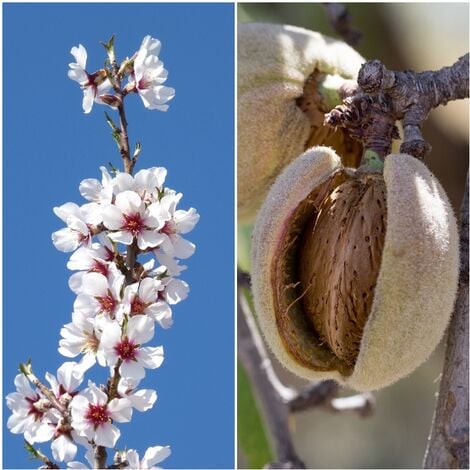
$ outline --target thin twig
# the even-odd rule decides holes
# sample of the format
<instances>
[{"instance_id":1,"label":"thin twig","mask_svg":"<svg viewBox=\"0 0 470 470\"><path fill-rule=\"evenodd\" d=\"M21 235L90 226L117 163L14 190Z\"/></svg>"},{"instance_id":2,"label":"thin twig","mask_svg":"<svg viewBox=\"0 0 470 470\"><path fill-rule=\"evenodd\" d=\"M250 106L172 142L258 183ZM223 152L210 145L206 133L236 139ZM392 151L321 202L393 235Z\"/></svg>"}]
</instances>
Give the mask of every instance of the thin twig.
<instances>
[{"instance_id":1,"label":"thin twig","mask_svg":"<svg viewBox=\"0 0 470 470\"><path fill-rule=\"evenodd\" d=\"M328 405L337 392L339 387L335 381L332 380L328 380L323 382L314 382L312 383L304 389L297 392L297 394L288 404L290 411L295 412L299 412L318 406Z\"/></svg>"},{"instance_id":2,"label":"thin twig","mask_svg":"<svg viewBox=\"0 0 470 470\"><path fill-rule=\"evenodd\" d=\"M288 420L288 409L266 374L266 358L263 352L256 347L260 339L253 317L247 312L246 303L240 301L241 292L238 299L238 355L254 387L272 442L278 462L270 464L268 468L305 468L304 464L297 455L292 440ZM253 341L253 337L257 337L258 341Z\"/></svg>"},{"instance_id":3,"label":"thin twig","mask_svg":"<svg viewBox=\"0 0 470 470\"><path fill-rule=\"evenodd\" d=\"M107 468L106 466L107 454L106 448L102 446L96 446L94 449L94 456L93 461L95 470L96 469L102 469Z\"/></svg>"},{"instance_id":4,"label":"thin twig","mask_svg":"<svg viewBox=\"0 0 470 470\"><path fill-rule=\"evenodd\" d=\"M25 439L25 447L28 452L32 455L32 458L38 459L46 465L45 467L43 466L40 468L55 469L59 469L60 467L56 464L48 457L44 454L38 449L37 449L29 442Z\"/></svg>"},{"instance_id":5,"label":"thin twig","mask_svg":"<svg viewBox=\"0 0 470 470\"><path fill-rule=\"evenodd\" d=\"M362 37L362 33L354 27L352 18L346 6L342 3L323 3L326 12L329 20L334 30L344 41L353 46L357 45L360 41Z\"/></svg>"},{"instance_id":6,"label":"thin twig","mask_svg":"<svg viewBox=\"0 0 470 470\"><path fill-rule=\"evenodd\" d=\"M469 220L468 177L463 202L461 207L460 250L461 259L459 285L455 308L448 331L447 345L444 365L437 404L424 461L424 468L452 468L469 469L469 427L468 423L469 411L469 278Z\"/></svg>"},{"instance_id":7,"label":"thin twig","mask_svg":"<svg viewBox=\"0 0 470 470\"><path fill-rule=\"evenodd\" d=\"M333 412L353 412L364 418L372 415L375 410L376 400L372 393L368 392L365 392L360 394L344 397L333 398L326 406Z\"/></svg>"},{"instance_id":8,"label":"thin twig","mask_svg":"<svg viewBox=\"0 0 470 470\"><path fill-rule=\"evenodd\" d=\"M351 136L363 142L365 149L373 151L383 158L390 152L392 138L397 138L396 120L403 120L404 136L400 151L422 159L432 150L422 136L421 127L431 110L452 100L462 99L469 96L469 53L461 57L451 67L444 67L436 71L417 72L409 71L396 72L388 70L379 60L365 62L358 73L358 87L355 94L345 99L342 105L338 106L325 116L325 123L333 127L342 127L348 130Z\"/></svg>"},{"instance_id":9,"label":"thin twig","mask_svg":"<svg viewBox=\"0 0 470 470\"><path fill-rule=\"evenodd\" d=\"M289 413L303 411L317 406L332 412L347 411L353 411L364 417L369 415L373 412L375 403L371 394L364 394L338 399L334 398L339 388L338 384L331 380L320 382L313 382L303 389L299 390L284 385L275 372L255 320L244 293L250 286L249 278L246 274L238 273L238 355L252 383L263 413L268 430L273 441L273 445L277 458L277 462L269 464L268 468L305 468L294 448L288 421Z\"/></svg>"}]
</instances>

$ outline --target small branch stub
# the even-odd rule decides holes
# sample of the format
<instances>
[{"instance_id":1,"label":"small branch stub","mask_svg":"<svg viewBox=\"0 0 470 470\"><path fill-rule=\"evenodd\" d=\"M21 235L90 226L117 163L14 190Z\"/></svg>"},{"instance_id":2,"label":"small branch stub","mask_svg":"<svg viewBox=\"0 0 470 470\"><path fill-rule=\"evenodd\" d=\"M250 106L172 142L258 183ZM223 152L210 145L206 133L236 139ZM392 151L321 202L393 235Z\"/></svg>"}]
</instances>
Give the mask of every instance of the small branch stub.
<instances>
[{"instance_id":1,"label":"small branch stub","mask_svg":"<svg viewBox=\"0 0 470 470\"><path fill-rule=\"evenodd\" d=\"M362 141L366 149L371 149L384 156L390 151L391 140L398 137L394 124L398 119L403 121L404 136L400 151L422 159L431 151L430 145L424 140L421 130L422 123L426 120L431 110L452 100L467 98L469 94L469 57L468 53L456 61L452 66L433 71L420 72L406 71L397 72L388 70L378 59L363 63L358 75L358 87L354 94L348 98L325 117L325 123L331 126L347 128L352 136Z\"/></svg>"}]
</instances>

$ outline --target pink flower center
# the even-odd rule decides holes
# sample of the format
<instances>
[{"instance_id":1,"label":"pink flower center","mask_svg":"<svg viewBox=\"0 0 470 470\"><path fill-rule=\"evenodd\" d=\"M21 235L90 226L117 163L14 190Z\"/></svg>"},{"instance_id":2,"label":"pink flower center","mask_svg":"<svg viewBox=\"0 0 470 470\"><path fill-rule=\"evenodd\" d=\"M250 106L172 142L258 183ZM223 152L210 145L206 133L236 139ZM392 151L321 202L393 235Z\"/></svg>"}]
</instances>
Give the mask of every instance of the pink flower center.
<instances>
[{"instance_id":1,"label":"pink flower center","mask_svg":"<svg viewBox=\"0 0 470 470\"><path fill-rule=\"evenodd\" d=\"M172 221L167 221L164 226L161 230L161 232L166 234L169 235L177 233L176 229L173 224Z\"/></svg>"},{"instance_id":2,"label":"pink flower center","mask_svg":"<svg viewBox=\"0 0 470 470\"><path fill-rule=\"evenodd\" d=\"M78 239L80 243L85 244L87 244L89 242L90 238L90 234L88 234L86 235L80 232L79 235Z\"/></svg>"},{"instance_id":3,"label":"pink flower center","mask_svg":"<svg viewBox=\"0 0 470 470\"><path fill-rule=\"evenodd\" d=\"M106 259L104 260L110 262L114 260L114 252L107 247L105 247L106 255Z\"/></svg>"},{"instance_id":4,"label":"pink flower center","mask_svg":"<svg viewBox=\"0 0 470 470\"><path fill-rule=\"evenodd\" d=\"M96 427L107 422L110 417L109 413L107 409L107 405L97 405L89 404L87 412L85 416L89 423Z\"/></svg>"},{"instance_id":5,"label":"pink flower center","mask_svg":"<svg viewBox=\"0 0 470 470\"><path fill-rule=\"evenodd\" d=\"M139 81L137 84L138 91L139 90L144 90L150 87L151 83L144 75Z\"/></svg>"},{"instance_id":6,"label":"pink flower center","mask_svg":"<svg viewBox=\"0 0 470 470\"><path fill-rule=\"evenodd\" d=\"M94 272L102 274L107 277L108 273L109 275L109 270L107 265L105 263L98 260L94 260L94 263L89 272Z\"/></svg>"},{"instance_id":7,"label":"pink flower center","mask_svg":"<svg viewBox=\"0 0 470 470\"><path fill-rule=\"evenodd\" d=\"M43 416L44 412L40 411L35 405L40 399L41 398L37 395L35 399L34 399L27 397L25 397L25 398L29 405L29 409L28 413L29 415L33 415L35 420L36 421L40 420Z\"/></svg>"},{"instance_id":8,"label":"pink flower center","mask_svg":"<svg viewBox=\"0 0 470 470\"><path fill-rule=\"evenodd\" d=\"M131 316L142 314L143 314L145 309L147 306L140 298L136 296L131 303Z\"/></svg>"},{"instance_id":9,"label":"pink flower center","mask_svg":"<svg viewBox=\"0 0 470 470\"><path fill-rule=\"evenodd\" d=\"M137 235L146 227L139 213L134 214L124 215L124 223L122 229L128 232L132 233L133 237Z\"/></svg>"},{"instance_id":10,"label":"pink flower center","mask_svg":"<svg viewBox=\"0 0 470 470\"><path fill-rule=\"evenodd\" d=\"M123 340L114 347L117 355L124 361L136 360L137 351L137 346L131 341L126 336Z\"/></svg>"},{"instance_id":11,"label":"pink flower center","mask_svg":"<svg viewBox=\"0 0 470 470\"><path fill-rule=\"evenodd\" d=\"M89 333L85 332L85 335L86 339L83 347L82 352L92 352L96 353L98 349L100 341L99 340L95 335L94 333Z\"/></svg>"},{"instance_id":12,"label":"pink flower center","mask_svg":"<svg viewBox=\"0 0 470 470\"><path fill-rule=\"evenodd\" d=\"M116 305L116 301L115 300L112 296L108 294L107 296L101 297L96 297L96 299L99 303L101 308L101 312L111 314L114 310Z\"/></svg>"}]
</instances>

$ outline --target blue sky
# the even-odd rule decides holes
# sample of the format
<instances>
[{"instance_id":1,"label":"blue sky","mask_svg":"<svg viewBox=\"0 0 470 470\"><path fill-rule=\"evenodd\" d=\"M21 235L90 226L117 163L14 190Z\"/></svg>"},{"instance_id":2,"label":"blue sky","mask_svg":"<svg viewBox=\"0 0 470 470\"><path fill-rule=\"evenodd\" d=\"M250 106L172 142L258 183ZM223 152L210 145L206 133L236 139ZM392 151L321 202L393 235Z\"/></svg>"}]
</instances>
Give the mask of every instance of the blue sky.
<instances>
[{"instance_id":1,"label":"blue sky","mask_svg":"<svg viewBox=\"0 0 470 470\"><path fill-rule=\"evenodd\" d=\"M162 465L167 468L225 468L233 466L234 341L233 298L234 117L233 102L234 53L233 46L233 4L4 4L4 65L3 241L4 264L3 355L4 394L14 391L13 381L19 363L32 357L35 373L42 378L47 370L54 373L63 360L57 351L60 327L70 321L74 295L66 286L70 273L65 266L69 256L54 249L50 239L51 233L64 225L53 213L51 208L69 201L83 203L77 188L83 178L100 178L99 166L111 162L120 168L120 158L103 117L104 106L95 106L90 116L82 113L80 87L67 78L68 63L74 61L69 49L81 43L88 49L88 70L100 68L105 56L100 42L115 34L118 59L133 54L147 33L162 41L161 58L170 74L166 84L177 89L168 113L146 110L136 95L126 101L131 142L140 141L144 146L136 170L153 166L165 166L168 170L167 185L184 193L181 208L195 207L201 215L200 223L188 238L197 245L196 254L187 261L188 269L182 276L192 288L189 298L173 308L175 323L171 330L158 330L152 345L162 344L165 349L165 361L161 369L148 373L141 386L158 390L158 400L151 412L134 414L133 423L120 425L122 435L117 444L142 451L152 445L171 445L173 454ZM4 424L3 468L37 468L39 463L28 460L21 436L9 433ZM50 455L48 443L39 446ZM4 405L4 422L10 414Z\"/></svg>"}]
</instances>

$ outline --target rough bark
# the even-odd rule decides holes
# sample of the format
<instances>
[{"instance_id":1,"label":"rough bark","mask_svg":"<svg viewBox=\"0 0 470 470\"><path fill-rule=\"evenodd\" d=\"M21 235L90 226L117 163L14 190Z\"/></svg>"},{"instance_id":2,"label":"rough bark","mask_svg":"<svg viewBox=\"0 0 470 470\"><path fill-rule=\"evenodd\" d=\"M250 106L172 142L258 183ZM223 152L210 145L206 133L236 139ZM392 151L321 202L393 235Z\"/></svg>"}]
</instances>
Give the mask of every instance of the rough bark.
<instances>
[{"instance_id":1,"label":"rough bark","mask_svg":"<svg viewBox=\"0 0 470 470\"><path fill-rule=\"evenodd\" d=\"M460 242L461 260L459 285L455 308L451 322L449 326L445 360L435 414L424 461L424 468L452 468L469 469L469 463L469 354L469 272L469 232L468 178L466 190L461 209L461 227Z\"/></svg>"}]
</instances>

